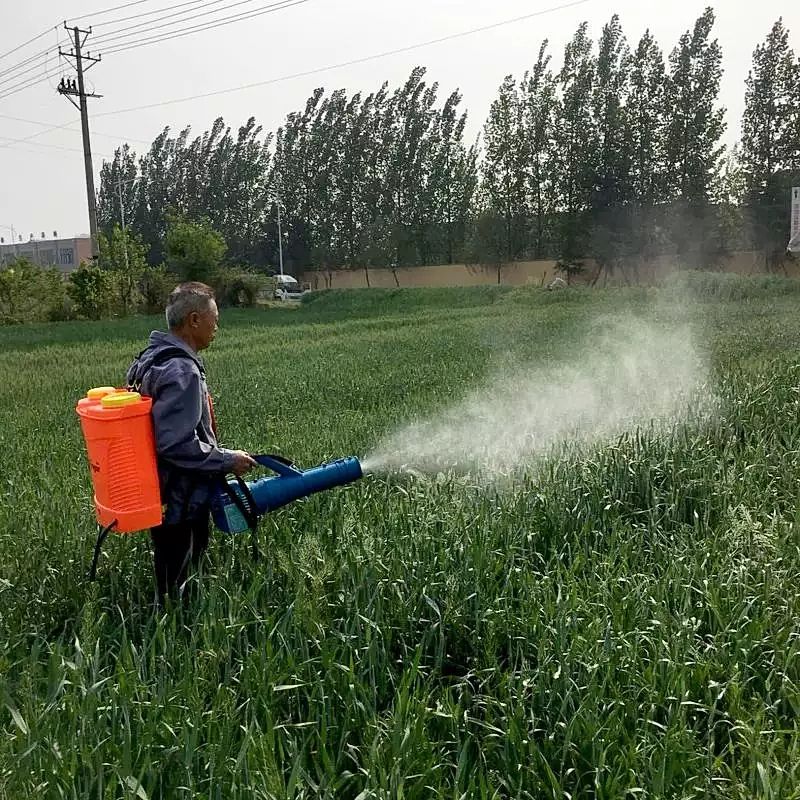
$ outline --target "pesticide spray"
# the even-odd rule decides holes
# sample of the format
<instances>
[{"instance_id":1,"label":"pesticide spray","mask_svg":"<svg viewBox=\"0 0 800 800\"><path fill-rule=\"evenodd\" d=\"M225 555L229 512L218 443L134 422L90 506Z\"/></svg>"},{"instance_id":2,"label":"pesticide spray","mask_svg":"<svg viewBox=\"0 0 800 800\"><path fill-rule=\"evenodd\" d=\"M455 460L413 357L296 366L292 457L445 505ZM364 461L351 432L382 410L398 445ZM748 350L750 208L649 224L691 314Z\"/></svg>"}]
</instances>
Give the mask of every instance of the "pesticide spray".
<instances>
[{"instance_id":1,"label":"pesticide spray","mask_svg":"<svg viewBox=\"0 0 800 800\"><path fill-rule=\"evenodd\" d=\"M567 364L508 369L495 373L484 387L471 392L465 399L432 418L415 421L387 437L361 463L365 473L405 471L425 473L460 472L488 482L525 470L565 441L590 446L639 427L673 423L685 418L688 408L709 397L703 391L708 369L695 347L689 327L657 327L641 320L601 322L602 329L590 331L583 345L569 354Z\"/></svg>"}]
</instances>

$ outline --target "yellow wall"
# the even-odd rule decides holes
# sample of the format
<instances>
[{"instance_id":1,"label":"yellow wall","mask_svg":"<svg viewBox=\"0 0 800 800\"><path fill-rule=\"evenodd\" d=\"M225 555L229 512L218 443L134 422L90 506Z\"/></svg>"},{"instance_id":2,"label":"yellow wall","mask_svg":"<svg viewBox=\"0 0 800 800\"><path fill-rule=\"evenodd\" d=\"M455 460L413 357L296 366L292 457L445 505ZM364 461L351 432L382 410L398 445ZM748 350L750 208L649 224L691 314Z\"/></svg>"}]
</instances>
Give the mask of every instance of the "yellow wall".
<instances>
[{"instance_id":1,"label":"yellow wall","mask_svg":"<svg viewBox=\"0 0 800 800\"><path fill-rule=\"evenodd\" d=\"M369 269L369 286L385 288L404 287L454 287L498 284L514 286L547 284L560 274L555 269L555 260L515 262L501 266L499 282L497 268L478 265L456 264L406 268L398 268L394 273L389 269ZM630 283L649 284L670 273L687 267L670 256L662 256L639 266L638 273L630 264L612 276L601 275L597 285L616 285ZM368 284L364 268L351 270L333 270L325 272L309 271L297 277L314 289L335 288L366 288ZM733 253L720 268L721 271L744 275L765 274L767 270L763 251ZM586 271L573 280L577 283L589 283L596 277L596 268L592 260L585 260ZM800 261L784 263L778 273L800 278Z\"/></svg>"}]
</instances>

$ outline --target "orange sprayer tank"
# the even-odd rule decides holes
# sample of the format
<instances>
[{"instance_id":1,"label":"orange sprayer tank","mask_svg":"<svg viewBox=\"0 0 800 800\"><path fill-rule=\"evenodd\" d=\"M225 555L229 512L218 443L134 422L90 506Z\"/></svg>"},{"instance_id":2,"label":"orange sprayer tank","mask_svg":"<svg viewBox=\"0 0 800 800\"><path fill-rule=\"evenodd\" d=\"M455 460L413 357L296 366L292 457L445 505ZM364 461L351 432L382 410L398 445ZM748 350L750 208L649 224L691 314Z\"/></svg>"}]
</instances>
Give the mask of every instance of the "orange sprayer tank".
<instances>
[{"instance_id":1,"label":"orange sprayer tank","mask_svg":"<svg viewBox=\"0 0 800 800\"><path fill-rule=\"evenodd\" d=\"M159 525L163 520L151 414L152 400L135 392L118 391L110 387L100 387L89 391L76 407L86 444L94 492L94 499L97 521L102 526L112 526L119 533L130 533Z\"/></svg>"}]
</instances>

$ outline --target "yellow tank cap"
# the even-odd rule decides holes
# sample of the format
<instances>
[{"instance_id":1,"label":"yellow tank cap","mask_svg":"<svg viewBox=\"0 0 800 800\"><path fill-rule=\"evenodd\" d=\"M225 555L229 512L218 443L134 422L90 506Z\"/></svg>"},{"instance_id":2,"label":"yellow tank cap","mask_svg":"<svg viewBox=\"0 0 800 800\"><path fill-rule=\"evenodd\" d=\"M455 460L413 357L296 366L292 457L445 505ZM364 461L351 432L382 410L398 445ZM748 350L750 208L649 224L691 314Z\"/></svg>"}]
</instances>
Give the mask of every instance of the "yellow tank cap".
<instances>
[{"instance_id":1,"label":"yellow tank cap","mask_svg":"<svg viewBox=\"0 0 800 800\"><path fill-rule=\"evenodd\" d=\"M138 403L141 399L141 395L137 392L118 392L103 396L100 401L103 408L118 408Z\"/></svg>"},{"instance_id":2,"label":"yellow tank cap","mask_svg":"<svg viewBox=\"0 0 800 800\"><path fill-rule=\"evenodd\" d=\"M99 387L93 388L86 392L86 396L88 399L97 400L101 399L104 396L115 392L116 390L114 387L106 386Z\"/></svg>"}]
</instances>

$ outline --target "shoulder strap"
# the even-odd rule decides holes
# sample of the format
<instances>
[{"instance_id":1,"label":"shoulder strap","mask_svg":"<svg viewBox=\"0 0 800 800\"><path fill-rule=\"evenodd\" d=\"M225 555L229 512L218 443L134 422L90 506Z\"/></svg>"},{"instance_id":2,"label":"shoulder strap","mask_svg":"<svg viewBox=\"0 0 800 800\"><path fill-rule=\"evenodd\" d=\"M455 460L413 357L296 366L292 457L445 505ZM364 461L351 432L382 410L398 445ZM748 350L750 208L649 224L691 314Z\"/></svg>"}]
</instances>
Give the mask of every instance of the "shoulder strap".
<instances>
[{"instance_id":1,"label":"shoulder strap","mask_svg":"<svg viewBox=\"0 0 800 800\"><path fill-rule=\"evenodd\" d=\"M150 367L157 366L161 366L173 358L184 358L192 361L197 364L201 372L204 372L203 367L182 348L175 346L169 346L157 352L150 364Z\"/></svg>"},{"instance_id":2,"label":"shoulder strap","mask_svg":"<svg viewBox=\"0 0 800 800\"><path fill-rule=\"evenodd\" d=\"M203 366L183 349L176 346L169 346L157 352L145 371L139 377L135 384L130 385L129 389L136 391L140 390L144 376L149 369L155 366L162 366L173 358L184 358L193 361L198 367L202 376L205 377L205 372ZM147 351L147 347L136 356L137 362Z\"/></svg>"}]
</instances>

